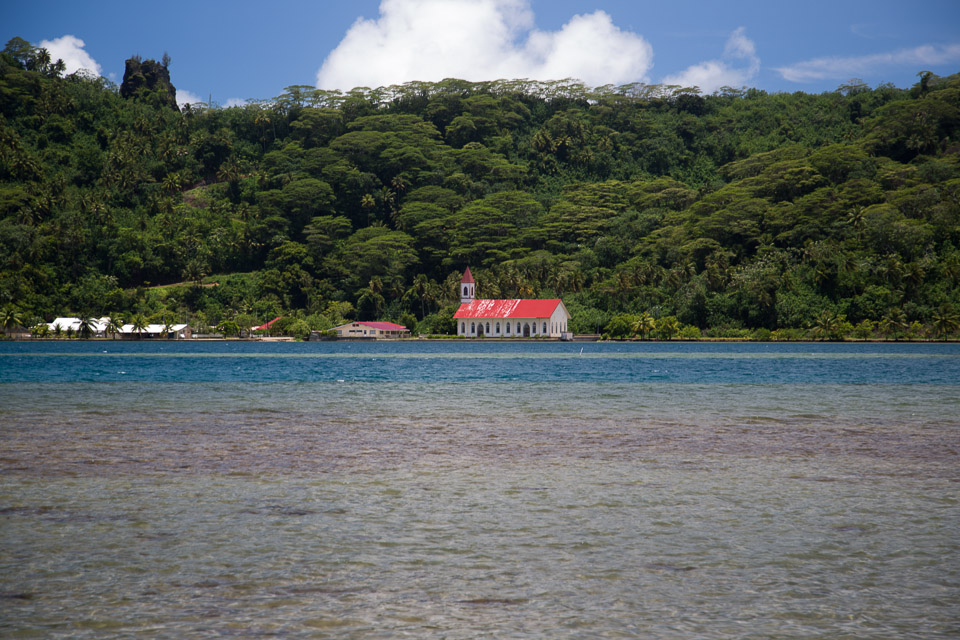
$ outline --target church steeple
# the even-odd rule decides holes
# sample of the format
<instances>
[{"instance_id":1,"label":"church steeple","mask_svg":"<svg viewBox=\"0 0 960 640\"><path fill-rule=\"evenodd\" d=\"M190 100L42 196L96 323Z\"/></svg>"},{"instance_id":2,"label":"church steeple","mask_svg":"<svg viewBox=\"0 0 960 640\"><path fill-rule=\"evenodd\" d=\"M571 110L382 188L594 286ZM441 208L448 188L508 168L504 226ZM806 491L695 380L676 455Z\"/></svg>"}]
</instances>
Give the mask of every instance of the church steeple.
<instances>
[{"instance_id":1,"label":"church steeple","mask_svg":"<svg viewBox=\"0 0 960 640\"><path fill-rule=\"evenodd\" d=\"M460 286L461 298L461 303L471 303L475 298L475 282L468 266L462 277Z\"/></svg>"}]
</instances>

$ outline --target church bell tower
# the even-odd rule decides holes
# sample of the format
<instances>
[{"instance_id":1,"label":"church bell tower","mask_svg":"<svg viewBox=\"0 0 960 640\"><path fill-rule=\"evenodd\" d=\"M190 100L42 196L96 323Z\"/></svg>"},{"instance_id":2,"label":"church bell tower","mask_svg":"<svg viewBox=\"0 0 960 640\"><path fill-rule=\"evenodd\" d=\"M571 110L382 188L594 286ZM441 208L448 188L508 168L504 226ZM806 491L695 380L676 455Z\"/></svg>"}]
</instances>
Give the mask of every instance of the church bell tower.
<instances>
[{"instance_id":1,"label":"church bell tower","mask_svg":"<svg viewBox=\"0 0 960 640\"><path fill-rule=\"evenodd\" d=\"M468 266L464 273L460 284L461 302L463 304L467 304L471 302L475 299L475 282Z\"/></svg>"}]
</instances>

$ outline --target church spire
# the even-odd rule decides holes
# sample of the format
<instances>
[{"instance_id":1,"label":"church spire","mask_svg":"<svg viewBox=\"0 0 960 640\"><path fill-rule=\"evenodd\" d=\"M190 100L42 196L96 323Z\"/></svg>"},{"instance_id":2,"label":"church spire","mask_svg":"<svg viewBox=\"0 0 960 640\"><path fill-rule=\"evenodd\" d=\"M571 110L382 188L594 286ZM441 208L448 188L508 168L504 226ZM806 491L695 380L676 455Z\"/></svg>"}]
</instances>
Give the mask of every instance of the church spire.
<instances>
[{"instance_id":1,"label":"church spire","mask_svg":"<svg viewBox=\"0 0 960 640\"><path fill-rule=\"evenodd\" d=\"M471 303L475 298L475 282L468 265L461 280L460 288L461 292L461 303Z\"/></svg>"}]
</instances>

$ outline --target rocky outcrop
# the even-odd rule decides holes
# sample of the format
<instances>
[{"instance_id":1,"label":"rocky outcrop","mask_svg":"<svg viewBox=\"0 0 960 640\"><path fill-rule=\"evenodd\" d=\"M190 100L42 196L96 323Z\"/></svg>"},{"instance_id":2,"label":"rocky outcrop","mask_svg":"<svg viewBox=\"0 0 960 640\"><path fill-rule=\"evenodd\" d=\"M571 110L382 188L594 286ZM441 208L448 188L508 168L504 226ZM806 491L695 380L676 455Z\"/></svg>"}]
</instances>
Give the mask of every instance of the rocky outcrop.
<instances>
[{"instance_id":1,"label":"rocky outcrop","mask_svg":"<svg viewBox=\"0 0 960 640\"><path fill-rule=\"evenodd\" d=\"M120 89L120 95L124 98L131 98L155 100L160 104L179 110L176 100L176 88L171 84L168 66L153 60L141 61L138 56L126 60L124 76Z\"/></svg>"}]
</instances>

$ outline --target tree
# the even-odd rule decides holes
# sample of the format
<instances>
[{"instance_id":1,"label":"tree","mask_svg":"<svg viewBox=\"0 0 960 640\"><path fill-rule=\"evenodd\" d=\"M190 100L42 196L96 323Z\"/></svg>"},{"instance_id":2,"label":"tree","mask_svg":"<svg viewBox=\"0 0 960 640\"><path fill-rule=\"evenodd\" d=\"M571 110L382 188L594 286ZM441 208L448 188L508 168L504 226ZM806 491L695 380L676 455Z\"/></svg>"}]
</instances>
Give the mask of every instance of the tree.
<instances>
[{"instance_id":1,"label":"tree","mask_svg":"<svg viewBox=\"0 0 960 640\"><path fill-rule=\"evenodd\" d=\"M894 338L898 340L902 336L909 326L904 311L899 308L893 308L882 318L878 325L878 329L886 339Z\"/></svg>"},{"instance_id":2,"label":"tree","mask_svg":"<svg viewBox=\"0 0 960 640\"><path fill-rule=\"evenodd\" d=\"M634 323L633 328L634 333L639 334L642 339L647 339L657 327L655 319L648 312L644 312L639 315Z\"/></svg>"},{"instance_id":3,"label":"tree","mask_svg":"<svg viewBox=\"0 0 960 640\"><path fill-rule=\"evenodd\" d=\"M105 332L110 334L115 341L117 333L122 333L122 328L124 324L122 317L116 314L108 317L105 327Z\"/></svg>"},{"instance_id":4,"label":"tree","mask_svg":"<svg viewBox=\"0 0 960 640\"><path fill-rule=\"evenodd\" d=\"M385 299L381 293L383 290L383 283L380 278L375 277L370 279L368 286L362 293L357 302L357 308L361 317L375 320L379 318L383 310L385 303Z\"/></svg>"},{"instance_id":5,"label":"tree","mask_svg":"<svg viewBox=\"0 0 960 640\"><path fill-rule=\"evenodd\" d=\"M416 275L410 287L404 295L404 300L408 301L415 300L420 302L421 311L420 318L424 318L426 315L425 309L427 301L436 302L438 295L438 287L435 282L428 280L427 276L421 273Z\"/></svg>"},{"instance_id":6,"label":"tree","mask_svg":"<svg viewBox=\"0 0 960 640\"><path fill-rule=\"evenodd\" d=\"M401 315L399 319L399 323L405 326L411 333L411 336L415 334L417 327L417 321L416 317L412 314L408 312Z\"/></svg>"},{"instance_id":7,"label":"tree","mask_svg":"<svg viewBox=\"0 0 960 640\"><path fill-rule=\"evenodd\" d=\"M78 335L83 339L88 339L91 337L93 329L96 323L94 318L84 315L79 318Z\"/></svg>"},{"instance_id":8,"label":"tree","mask_svg":"<svg viewBox=\"0 0 960 640\"><path fill-rule=\"evenodd\" d=\"M344 270L352 276L350 281L358 288L378 276L385 284L403 278L406 272L419 261L413 245L413 238L406 233L390 230L384 227L368 227L358 231L345 240L341 257Z\"/></svg>"},{"instance_id":9,"label":"tree","mask_svg":"<svg viewBox=\"0 0 960 640\"><path fill-rule=\"evenodd\" d=\"M931 315L933 334L939 338L946 338L951 334L956 333L960 327L960 317L955 308L947 304L943 304Z\"/></svg>"},{"instance_id":10,"label":"tree","mask_svg":"<svg viewBox=\"0 0 960 640\"><path fill-rule=\"evenodd\" d=\"M672 316L666 316L658 320L656 324L656 332L658 337L662 340L671 340L679 334L680 330L680 324L676 317Z\"/></svg>"},{"instance_id":11,"label":"tree","mask_svg":"<svg viewBox=\"0 0 960 640\"><path fill-rule=\"evenodd\" d=\"M0 313L0 322L5 333L9 333L22 326L24 322L21 311L16 306L7 304Z\"/></svg>"},{"instance_id":12,"label":"tree","mask_svg":"<svg viewBox=\"0 0 960 640\"><path fill-rule=\"evenodd\" d=\"M628 314L620 314L613 317L609 322L604 329L605 334L609 337L615 339L626 339L633 335L635 321L634 317Z\"/></svg>"},{"instance_id":13,"label":"tree","mask_svg":"<svg viewBox=\"0 0 960 640\"><path fill-rule=\"evenodd\" d=\"M836 314L828 310L823 310L818 317L813 327L813 334L816 339L839 341L843 340L848 333L853 330L853 326L847 321L845 314Z\"/></svg>"},{"instance_id":14,"label":"tree","mask_svg":"<svg viewBox=\"0 0 960 640\"><path fill-rule=\"evenodd\" d=\"M240 337L241 329L237 322L230 320L222 320L216 325L216 329L224 335L228 335Z\"/></svg>"},{"instance_id":15,"label":"tree","mask_svg":"<svg viewBox=\"0 0 960 640\"><path fill-rule=\"evenodd\" d=\"M870 319L865 319L854 327L853 332L854 336L859 339L864 340L868 339L872 334L875 327L874 323Z\"/></svg>"},{"instance_id":16,"label":"tree","mask_svg":"<svg viewBox=\"0 0 960 640\"><path fill-rule=\"evenodd\" d=\"M17 62L24 68L30 68L34 63L37 50L27 41L19 37L15 37L8 41L3 51Z\"/></svg>"},{"instance_id":17,"label":"tree","mask_svg":"<svg viewBox=\"0 0 960 640\"><path fill-rule=\"evenodd\" d=\"M147 329L149 322L143 313L136 313L131 320L131 328L136 334L138 340L142 338L142 333Z\"/></svg>"}]
</instances>

